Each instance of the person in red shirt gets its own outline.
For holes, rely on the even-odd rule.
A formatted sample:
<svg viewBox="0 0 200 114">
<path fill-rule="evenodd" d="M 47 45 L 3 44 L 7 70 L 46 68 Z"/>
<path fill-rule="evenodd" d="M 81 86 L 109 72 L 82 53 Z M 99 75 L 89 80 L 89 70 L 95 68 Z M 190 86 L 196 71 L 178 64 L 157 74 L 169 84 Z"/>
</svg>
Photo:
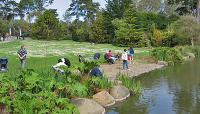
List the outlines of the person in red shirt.
<svg viewBox="0 0 200 114">
<path fill-rule="evenodd" d="M 110 49 L 108 52 L 108 58 L 111 59 L 112 55 L 112 53 Z"/>
</svg>

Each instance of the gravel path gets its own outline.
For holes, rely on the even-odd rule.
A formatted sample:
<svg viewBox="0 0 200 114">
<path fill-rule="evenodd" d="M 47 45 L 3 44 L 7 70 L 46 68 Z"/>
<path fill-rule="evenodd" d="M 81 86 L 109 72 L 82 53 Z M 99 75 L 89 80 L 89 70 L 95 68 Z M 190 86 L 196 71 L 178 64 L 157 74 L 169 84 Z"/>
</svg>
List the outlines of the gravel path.
<svg viewBox="0 0 200 114">
<path fill-rule="evenodd" d="M 101 65 L 101 68 L 106 75 L 111 80 L 115 80 L 115 79 L 118 73 L 119 74 L 126 74 L 130 76 L 130 77 L 134 77 L 139 75 L 145 73 L 164 67 L 164 65 L 159 65 L 154 63 L 144 64 L 137 62 L 136 62 L 133 64 L 129 64 L 129 70 L 123 70 L 122 67 L 122 61 L 118 61 L 114 64 L 105 64 Z"/>
</svg>

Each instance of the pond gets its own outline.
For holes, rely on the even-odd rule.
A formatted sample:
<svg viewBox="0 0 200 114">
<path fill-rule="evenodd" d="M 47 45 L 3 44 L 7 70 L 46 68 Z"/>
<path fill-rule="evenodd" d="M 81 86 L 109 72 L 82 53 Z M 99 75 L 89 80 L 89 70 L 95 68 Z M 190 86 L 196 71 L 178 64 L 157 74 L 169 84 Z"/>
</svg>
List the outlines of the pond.
<svg viewBox="0 0 200 114">
<path fill-rule="evenodd" d="M 174 67 L 169 67 L 159 70 L 155 71 L 145 74 L 138 78 L 138 80 L 140 80 L 143 87 L 143 91 L 141 95 L 136 96 L 132 96 L 126 100 L 122 102 L 117 104 L 114 106 L 107 109 L 107 113 L 105 114 L 200 114 L 200 60 L 195 60 L 182 65 L 172 66 Z"/>
</svg>

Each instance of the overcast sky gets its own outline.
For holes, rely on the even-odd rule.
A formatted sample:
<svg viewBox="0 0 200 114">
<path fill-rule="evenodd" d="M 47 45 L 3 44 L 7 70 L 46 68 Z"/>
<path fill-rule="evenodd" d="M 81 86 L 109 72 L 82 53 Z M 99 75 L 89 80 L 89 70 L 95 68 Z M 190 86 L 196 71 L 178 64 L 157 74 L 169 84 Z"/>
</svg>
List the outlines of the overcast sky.
<svg viewBox="0 0 200 114">
<path fill-rule="evenodd" d="M 65 13 L 66 9 L 68 9 L 71 2 L 71 0 L 54 0 L 53 4 L 47 8 L 56 9 L 57 9 L 57 13 L 59 14 L 59 19 L 63 19 L 63 14 Z M 94 0 L 94 2 L 98 2 L 97 1 L 100 3 L 101 7 L 105 7 L 105 2 L 106 4 L 105 0 Z M 21 0 L 16 0 L 18 2 Z"/>
</svg>

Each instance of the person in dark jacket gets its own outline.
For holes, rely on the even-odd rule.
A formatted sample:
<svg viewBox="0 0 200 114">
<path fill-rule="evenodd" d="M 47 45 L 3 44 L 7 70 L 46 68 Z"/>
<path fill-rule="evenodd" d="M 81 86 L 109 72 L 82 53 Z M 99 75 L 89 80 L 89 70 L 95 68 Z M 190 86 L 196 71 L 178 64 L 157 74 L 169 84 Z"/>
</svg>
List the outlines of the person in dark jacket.
<svg viewBox="0 0 200 114">
<path fill-rule="evenodd" d="M 102 73 L 98 66 L 95 66 L 90 72 L 90 76 L 101 77 L 104 75 Z"/>
</svg>

